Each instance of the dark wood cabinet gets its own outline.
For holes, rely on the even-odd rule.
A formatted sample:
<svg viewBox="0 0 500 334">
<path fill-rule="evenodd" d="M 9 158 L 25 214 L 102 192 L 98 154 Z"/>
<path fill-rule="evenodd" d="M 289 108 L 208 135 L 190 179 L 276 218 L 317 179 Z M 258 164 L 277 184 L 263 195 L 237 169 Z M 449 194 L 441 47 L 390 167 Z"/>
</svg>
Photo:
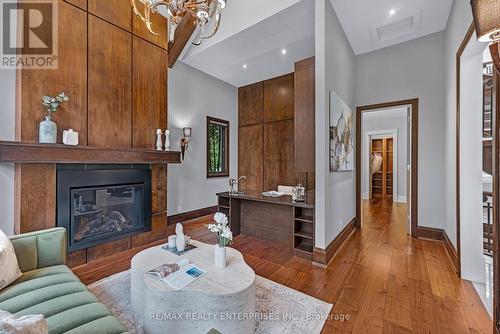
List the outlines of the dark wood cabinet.
<svg viewBox="0 0 500 334">
<path fill-rule="evenodd" d="M 87 0 L 64 0 L 64 1 L 73 5 L 80 8 L 81 9 L 86 11 L 87 9 Z"/>
<path fill-rule="evenodd" d="M 55 96 L 62 91 L 70 97 L 70 101 L 63 103 L 57 112 L 53 114 L 53 120 L 58 124 L 58 142 L 61 142 L 63 129 L 71 128 L 80 133 L 80 143 L 86 144 L 87 122 L 86 112 L 87 108 L 87 16 L 85 12 L 65 2 L 59 1 L 58 64 L 58 69 L 41 69 L 37 70 L 29 69 L 20 71 L 21 78 L 20 103 L 18 114 L 19 123 L 16 139 L 27 142 L 38 142 L 38 131 L 39 123 L 47 113 L 41 102 L 42 96 L 47 95 Z"/>
<path fill-rule="evenodd" d="M 132 8 L 129 0 L 88 0 L 88 12 L 104 20 L 130 32 L 132 29 Z"/>
<path fill-rule="evenodd" d="M 286 75 L 264 81 L 264 122 L 268 122 L 284 120 L 294 120 L 294 72 Z"/>
<path fill-rule="evenodd" d="M 257 125 L 245 126 L 239 128 L 238 154 L 239 156 L 239 175 L 248 177 L 245 184 L 245 189 L 259 191 L 263 191 L 263 183 L 264 163 L 263 148 L 264 132 L 262 123 Z"/>
<path fill-rule="evenodd" d="M 167 129 L 167 80 L 168 58 L 167 53 L 162 49 L 146 41 L 134 36 L 133 39 L 133 82 L 132 86 L 133 120 L 132 124 L 133 128 L 133 148 L 147 148 L 151 149 L 155 148 L 156 138 L 156 129 Z"/>
<path fill-rule="evenodd" d="M 239 126 L 242 126 L 258 124 L 263 122 L 264 92 L 264 83 L 262 82 L 257 83 L 242 87 L 239 88 L 238 93 L 239 122 Z"/>
<path fill-rule="evenodd" d="M 139 17 L 134 14 L 133 17 L 133 33 L 138 36 L 166 50 L 168 49 L 168 24 L 167 20 L 164 16 L 155 14 L 151 16 L 152 24 L 152 30 L 160 35 L 154 35 L 149 31 L 144 23 Z M 137 7 L 139 11 L 143 12 L 143 6 L 140 1 L 136 1 Z M 131 1 L 127 0 L 129 7 L 130 9 L 130 2 Z M 103 0 L 96 0 L 101 1 Z"/>
<path fill-rule="evenodd" d="M 90 146 L 121 148 L 131 148 L 131 125 L 132 117 L 131 113 L 132 63 L 131 55 L 132 45 L 132 35 L 94 16 L 89 16 L 88 27 L 89 38 L 88 53 L 88 91 L 89 95 L 88 104 L 89 138 L 88 142 Z"/>
<path fill-rule="evenodd" d="M 294 119 L 295 167 L 297 171 L 304 172 L 315 172 L 315 58 L 313 57 L 295 63 L 294 88 L 294 100 L 295 110 Z"/>
</svg>

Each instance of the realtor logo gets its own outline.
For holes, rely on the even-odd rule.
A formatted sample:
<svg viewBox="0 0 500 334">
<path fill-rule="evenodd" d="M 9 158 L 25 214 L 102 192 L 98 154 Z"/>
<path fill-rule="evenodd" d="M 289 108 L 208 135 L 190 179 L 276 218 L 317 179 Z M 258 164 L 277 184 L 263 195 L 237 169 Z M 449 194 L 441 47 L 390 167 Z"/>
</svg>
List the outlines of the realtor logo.
<svg viewBox="0 0 500 334">
<path fill-rule="evenodd" d="M 1 55 L 0 68 L 7 69 L 14 69 L 18 68 L 27 69 L 57 69 L 58 34 L 57 19 L 57 0 L 37 1 L 23 0 L 18 2 L 10 0 L 0 0 L 1 5 L 0 10 L 1 23 L 0 27 L 1 31 Z"/>
</svg>

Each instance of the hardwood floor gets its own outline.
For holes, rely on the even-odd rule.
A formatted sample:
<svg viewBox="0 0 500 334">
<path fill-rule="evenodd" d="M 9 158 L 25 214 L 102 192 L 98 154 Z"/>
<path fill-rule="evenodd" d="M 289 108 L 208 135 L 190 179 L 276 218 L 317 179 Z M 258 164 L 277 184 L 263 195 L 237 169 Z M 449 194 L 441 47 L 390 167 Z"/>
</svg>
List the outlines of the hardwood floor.
<svg viewBox="0 0 500 334">
<path fill-rule="evenodd" d="M 439 242 L 413 239 L 405 234 L 406 205 L 382 200 L 372 200 L 371 203 L 363 200 L 363 228 L 353 233 L 325 269 L 314 266 L 308 261 L 293 256 L 292 252 L 274 244 L 244 236 L 236 237 L 233 247 L 243 253 L 246 261 L 259 275 L 335 305 L 331 313 L 349 315 L 349 320 L 342 321 L 328 320 L 322 333 L 454 333 L 492 333 L 492 322 L 471 283 L 460 279 L 455 275 L 443 244 Z M 116 272 L 128 269 L 132 255 L 148 246 L 116 254 L 105 261 L 98 260 L 90 264 L 75 268 L 75 273 L 87 284 Z M 215 237 L 202 226 L 211 220 L 209 216 L 192 221 L 184 226 L 187 233 L 195 239 L 215 244 Z"/>
</svg>

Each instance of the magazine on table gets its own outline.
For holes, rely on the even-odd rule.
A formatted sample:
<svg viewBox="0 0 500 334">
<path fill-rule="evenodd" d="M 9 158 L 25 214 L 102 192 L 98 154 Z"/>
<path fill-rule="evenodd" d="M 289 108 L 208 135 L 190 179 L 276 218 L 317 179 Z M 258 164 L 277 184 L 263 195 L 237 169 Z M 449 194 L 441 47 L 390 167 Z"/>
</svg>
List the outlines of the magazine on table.
<svg viewBox="0 0 500 334">
<path fill-rule="evenodd" d="M 147 272 L 147 274 L 156 276 L 171 287 L 176 290 L 180 290 L 196 280 L 201 277 L 205 275 L 207 272 L 193 264 L 192 265 L 188 259 L 183 259 L 175 263 L 162 265 Z"/>
</svg>

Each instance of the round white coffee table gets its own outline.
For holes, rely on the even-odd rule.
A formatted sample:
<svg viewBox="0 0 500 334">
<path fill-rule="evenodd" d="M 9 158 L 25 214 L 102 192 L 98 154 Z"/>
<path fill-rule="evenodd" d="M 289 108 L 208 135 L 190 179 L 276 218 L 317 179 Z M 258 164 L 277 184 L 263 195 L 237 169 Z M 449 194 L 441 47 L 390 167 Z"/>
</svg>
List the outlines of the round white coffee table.
<svg viewBox="0 0 500 334">
<path fill-rule="evenodd" d="M 231 248 L 227 248 L 227 267 L 223 269 L 215 268 L 214 263 L 214 246 L 196 241 L 191 241 L 197 248 L 189 251 L 181 256 L 176 255 L 157 246 L 144 250 L 133 257 L 131 264 L 131 300 L 134 310 L 142 316 L 144 324 L 145 333 L 206 333 L 211 329 L 215 329 L 222 333 L 235 333 L 250 334 L 255 332 L 255 273 L 245 262 L 241 253 Z M 209 272 L 178 292 L 154 276 L 144 274 L 149 270 L 167 263 L 174 263 L 186 257 L 192 263 Z"/>
</svg>

